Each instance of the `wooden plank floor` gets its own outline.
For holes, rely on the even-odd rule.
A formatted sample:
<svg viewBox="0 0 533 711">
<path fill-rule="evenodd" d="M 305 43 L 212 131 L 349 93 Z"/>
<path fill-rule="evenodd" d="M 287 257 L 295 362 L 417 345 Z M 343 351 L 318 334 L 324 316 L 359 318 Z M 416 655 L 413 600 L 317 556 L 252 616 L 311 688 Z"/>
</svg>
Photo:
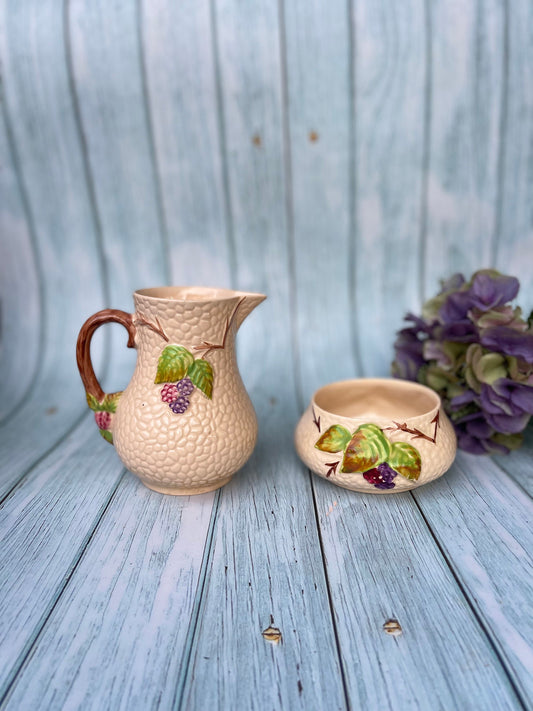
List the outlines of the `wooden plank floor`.
<svg viewBox="0 0 533 711">
<path fill-rule="evenodd" d="M 461 455 L 446 477 L 411 494 L 377 498 L 346 491 L 310 477 L 296 459 L 285 433 L 297 411 L 284 400 L 273 406 L 266 401 L 259 408 L 262 436 L 251 462 L 220 493 L 174 499 L 149 491 L 122 468 L 112 448 L 98 442 L 89 417 L 30 472 L 2 504 L 1 678 L 4 708 L 132 709 L 275 708 L 494 708 L 530 708 L 532 703 L 533 627 L 530 613 L 533 545 L 531 496 L 493 461 Z M 391 617 L 401 624 L 401 636 L 387 635 L 382 626 Z M 278 645 L 262 637 L 268 626 L 279 627 L 282 637 Z M 280 442 L 276 456 L 270 456 L 272 440 Z"/>
</svg>

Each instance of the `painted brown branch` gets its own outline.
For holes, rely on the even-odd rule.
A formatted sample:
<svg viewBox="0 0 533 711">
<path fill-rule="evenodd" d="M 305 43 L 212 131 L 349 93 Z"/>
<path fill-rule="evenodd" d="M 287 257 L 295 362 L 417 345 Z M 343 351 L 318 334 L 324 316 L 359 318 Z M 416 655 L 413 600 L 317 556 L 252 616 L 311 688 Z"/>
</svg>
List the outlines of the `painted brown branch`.
<svg viewBox="0 0 533 711">
<path fill-rule="evenodd" d="M 167 342 L 170 340 L 164 331 L 157 316 L 155 319 L 157 326 L 152 323 L 145 318 L 143 314 L 138 313 L 138 319 L 134 321 L 134 325 L 139 326 L 146 326 L 151 330 L 158 334 Z"/>
<path fill-rule="evenodd" d="M 437 437 L 437 432 L 439 425 L 440 413 L 438 412 L 430 423 L 435 425 L 434 432 L 432 437 L 424 433 L 417 428 L 409 428 L 406 423 L 400 423 L 393 421 L 395 426 L 395 427 L 384 428 L 384 430 L 401 431 L 413 435 L 414 439 L 424 439 L 435 444 Z"/>
<path fill-rule="evenodd" d="M 329 467 L 329 469 L 326 474 L 326 478 L 331 476 L 331 474 L 336 474 L 336 471 L 340 461 L 336 461 L 338 462 L 326 463 L 325 462 L 325 466 Z"/>
<path fill-rule="evenodd" d="M 313 421 L 316 426 L 320 434 L 321 431 L 320 422 L 320 416 L 317 418 L 313 407 L 312 409 L 313 417 Z"/>
<path fill-rule="evenodd" d="M 226 319 L 225 327 L 222 342 L 221 344 L 214 344 L 204 340 L 201 345 L 193 346 L 193 350 L 198 351 L 205 351 L 201 357 L 204 358 L 213 350 L 223 350 L 225 347 L 228 333 L 234 320 L 238 309 L 245 297 L 242 297 L 235 306 L 230 317 Z"/>
</svg>

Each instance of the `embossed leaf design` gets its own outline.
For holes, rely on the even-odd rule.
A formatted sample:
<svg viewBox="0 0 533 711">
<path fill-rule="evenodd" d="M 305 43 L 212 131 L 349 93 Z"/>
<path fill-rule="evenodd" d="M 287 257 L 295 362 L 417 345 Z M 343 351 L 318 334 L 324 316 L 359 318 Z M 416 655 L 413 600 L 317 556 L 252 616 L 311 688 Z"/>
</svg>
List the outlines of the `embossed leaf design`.
<svg viewBox="0 0 533 711">
<path fill-rule="evenodd" d="M 122 394 L 122 391 L 114 393 L 106 394 L 101 403 L 91 394 L 87 392 L 86 395 L 87 401 L 89 408 L 95 412 L 106 412 L 115 413 L 117 405 L 119 399 Z"/>
<path fill-rule="evenodd" d="M 352 437 L 351 433 L 347 429 L 340 425 L 331 425 L 321 436 L 316 442 L 315 447 L 320 450 L 325 452 L 334 453 L 344 450 L 344 449 Z"/>
<path fill-rule="evenodd" d="M 406 478 L 412 480 L 418 480 L 421 470 L 421 458 L 417 449 L 408 443 L 402 442 L 396 442 L 391 445 L 391 450 L 388 462 L 389 466 Z"/>
<path fill-rule="evenodd" d="M 113 444 L 113 437 L 111 431 L 107 430 L 100 429 L 99 431 L 102 437 L 107 441 L 112 444 Z"/>
<path fill-rule="evenodd" d="M 357 429 L 347 446 L 342 464 L 341 471 L 345 473 L 363 473 L 369 470 L 376 467 L 383 462 L 389 457 L 391 445 L 389 441 L 378 426 L 373 424 L 364 424 Z"/>
<path fill-rule="evenodd" d="M 122 395 L 122 391 L 114 393 L 106 394 L 104 399 L 101 405 L 103 411 L 111 412 L 112 413 L 116 412 L 118 401 Z"/>
<path fill-rule="evenodd" d="M 100 404 L 96 398 L 91 394 L 88 392 L 86 392 L 86 397 L 89 408 L 95 412 L 100 411 Z"/>
<path fill-rule="evenodd" d="M 203 359 L 196 359 L 188 368 L 187 374 L 193 384 L 210 399 L 212 398 L 213 382 L 214 379 L 212 366 L 209 362 Z"/>
<path fill-rule="evenodd" d="M 182 379 L 187 374 L 187 370 L 194 361 L 194 357 L 187 349 L 182 346 L 176 345 L 170 345 L 165 347 L 159 358 L 156 377 L 154 382 L 157 384 L 162 383 L 172 383 Z"/>
</svg>

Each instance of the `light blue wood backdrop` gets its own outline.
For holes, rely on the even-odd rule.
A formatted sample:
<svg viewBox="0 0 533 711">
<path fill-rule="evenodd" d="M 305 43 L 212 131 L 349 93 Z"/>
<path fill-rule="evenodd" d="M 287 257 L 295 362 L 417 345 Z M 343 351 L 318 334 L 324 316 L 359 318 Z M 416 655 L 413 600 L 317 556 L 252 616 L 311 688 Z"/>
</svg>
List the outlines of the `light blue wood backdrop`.
<svg viewBox="0 0 533 711">
<path fill-rule="evenodd" d="M 420 308 L 421 299 L 436 290 L 439 276 L 491 265 L 521 277 L 523 305 L 533 304 L 532 64 L 531 5 L 527 0 L 464 2 L 337 0 L 330 2 L 210 2 L 106 2 L 6 0 L 2 4 L 2 363 L 4 367 L 2 412 L 21 402 L 36 368 L 41 373 L 65 357 L 60 379 L 74 373 L 69 350 L 80 322 L 100 305 L 129 309 L 131 291 L 140 286 L 163 283 L 212 283 L 262 289 L 267 274 L 289 269 L 270 297 L 285 303 L 300 362 L 298 388 L 304 398 L 329 376 L 326 353 L 315 353 L 320 342 L 340 354 L 342 375 L 353 374 L 352 350 L 361 374 L 387 373 L 393 336 L 406 310 Z M 259 244 L 264 252 L 260 270 L 251 269 L 248 256 Z M 43 352 L 44 337 L 59 354 Z M 25 348 L 27 358 L 12 357 Z"/>
<path fill-rule="evenodd" d="M 388 374 L 393 339 L 406 311 L 418 309 L 442 276 L 492 265 L 521 279 L 523 308 L 533 307 L 533 6 L 529 0 L 69 0 L 2 0 L 0 7 L 2 102 L 0 137 L 0 239 L 2 476 L 0 490 L 14 527 L 11 566 L 18 571 L 6 624 L 0 690 L 40 704 L 63 640 L 81 624 L 88 648 L 66 641 L 72 654 L 49 704 L 83 704 L 89 692 L 110 699 L 128 685 L 132 708 L 150 708 L 159 683 L 164 704 L 200 709 L 219 700 L 249 708 L 246 692 L 279 688 L 274 706 L 311 709 L 326 692 L 332 709 L 357 700 L 365 707 L 386 707 L 397 688 L 409 699 L 411 681 L 421 708 L 430 708 L 436 684 L 443 708 L 470 707 L 464 699 L 500 699 L 500 708 L 511 708 L 532 693 L 530 669 L 516 635 L 527 596 L 521 575 L 531 559 L 516 548 L 513 572 L 494 562 L 494 550 L 506 555 L 500 530 L 518 511 L 531 512 L 531 500 L 509 479 L 516 504 L 503 504 L 501 474 L 494 463 L 482 465 L 493 538 L 478 519 L 466 516 L 482 499 L 459 468 L 454 475 L 468 493 L 466 503 L 431 495 L 365 502 L 334 521 L 327 485 L 305 482 L 292 452 L 291 433 L 302 408 L 315 387 L 341 377 Z M 266 292 L 270 297 L 239 334 L 240 366 L 260 417 L 260 442 L 242 484 L 188 503 L 155 499 L 124 474 L 112 449 L 99 441 L 85 409 L 74 357 L 76 333 L 87 316 L 104 306 L 131 310 L 133 289 L 167 283 L 221 285 Z M 123 659 L 138 671 L 133 682 L 102 673 L 97 682 L 76 675 L 76 658 L 101 659 L 113 645 L 129 650 L 133 641 L 99 619 L 113 598 L 114 578 L 103 595 L 91 569 L 123 570 L 133 549 L 143 576 L 143 539 L 166 540 L 155 575 L 181 570 L 179 601 L 163 585 L 153 609 L 177 609 L 187 624 L 168 628 L 150 618 L 145 639 L 158 638 L 159 659 Z M 405 552 L 415 539 L 424 553 L 389 559 L 385 551 L 359 547 L 369 566 L 365 596 L 378 602 L 375 621 L 363 603 L 350 597 L 345 571 L 360 566 L 337 542 L 371 534 L 374 527 L 393 530 Z M 444 638 L 412 637 L 407 649 L 365 648 L 350 619 L 369 629 L 397 607 L 421 631 L 436 614 L 450 626 Z M 223 586 L 227 605 L 221 613 L 227 629 L 251 620 L 264 629 L 274 608 L 288 631 L 285 657 L 274 666 L 264 643 L 243 638 L 230 648 L 215 628 Z M 95 339 L 95 357 L 105 385 L 114 391 L 126 385 L 134 363 L 122 330 L 112 327 Z M 255 683 L 236 689 L 202 661 L 210 656 L 232 671 L 249 667 Z M 35 496 L 47 523 L 30 534 L 18 527 Z M 258 534 L 253 555 L 231 545 L 268 526 L 268 546 Z M 371 575 L 377 555 L 397 604 Z M 124 521 L 124 541 L 106 548 L 115 521 Z M 422 649 L 429 673 L 420 679 L 410 662 Z M 279 681 L 291 677 L 302 664 L 303 691 Z M 297 623 L 325 615 L 329 621 L 320 631 Z M 468 530 L 468 545 L 459 541 L 449 516 Z M 252 605 L 241 593 L 248 580 L 259 591 Z M 361 660 L 364 682 L 349 673 L 354 657 Z M 368 654 L 386 666 L 386 682 L 368 660 Z M 142 584 L 119 574 L 119 590 Z M 116 612 L 125 630 L 133 623 L 121 606 Z M 278 566 L 274 586 L 264 584 L 272 571 L 269 554 Z M 298 562 L 303 561 L 307 581 L 301 595 Z M 165 686 L 165 665 L 176 673 L 175 684 Z M 278 520 L 271 519 L 272 497 L 279 497 Z M 525 547 L 522 531 L 506 533 Z M 400 602 L 425 598 L 423 608 Z M 419 571 L 405 579 L 405 563 Z M 339 492 L 340 508 L 353 500 Z M 143 627 L 134 641 L 142 651 Z M 25 661 L 37 638 L 41 647 Z M 499 641 L 484 639 L 488 628 Z M 38 602 L 31 596 L 38 579 Z M 505 598 L 503 614 L 495 601 Z"/>
</svg>

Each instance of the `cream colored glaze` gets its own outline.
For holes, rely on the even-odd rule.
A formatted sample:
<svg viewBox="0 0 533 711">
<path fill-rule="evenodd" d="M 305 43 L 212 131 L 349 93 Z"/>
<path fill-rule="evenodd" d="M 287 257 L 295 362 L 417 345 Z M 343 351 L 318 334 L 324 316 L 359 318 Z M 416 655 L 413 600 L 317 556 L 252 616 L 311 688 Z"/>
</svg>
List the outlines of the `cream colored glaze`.
<svg viewBox="0 0 533 711">
<path fill-rule="evenodd" d="M 190 494 L 206 492 L 223 486 L 251 455 L 256 442 L 257 422 L 254 410 L 238 371 L 235 354 L 235 334 L 246 317 L 266 296 L 221 289 L 191 287 L 160 287 L 140 290 L 134 293 L 136 331 L 135 340 L 138 356 L 135 371 L 118 404 L 112 427 L 113 439 L 117 452 L 127 468 L 138 476 L 149 488 L 168 494 Z M 162 384 L 154 384 L 159 356 L 166 345 L 175 344 L 184 346 L 198 358 L 202 354 L 193 348 L 205 343 L 222 344 L 226 325 L 238 305 L 237 311 L 228 332 L 224 349 L 213 350 L 206 356 L 214 370 L 214 387 L 211 401 L 196 389 L 191 396 L 189 409 L 183 414 L 175 414 L 161 398 Z M 168 337 L 168 342 L 158 333 L 141 323 L 142 319 L 161 326 Z"/>
<path fill-rule="evenodd" d="M 336 484 L 355 491 L 370 493 L 396 493 L 417 487 L 441 476 L 452 464 L 456 451 L 456 438 L 453 427 L 441 407 L 441 400 L 433 390 L 416 383 L 393 379 L 372 379 L 368 378 L 336 382 L 325 386 L 315 393 L 309 406 L 298 423 L 295 433 L 295 444 L 298 455 L 313 472 Z M 361 424 L 374 423 L 383 429 L 390 442 L 406 442 L 413 445 L 421 454 L 422 466 L 418 481 L 409 480 L 397 475 L 394 489 L 380 490 L 364 479 L 362 474 L 342 473 L 339 465 L 336 471 L 327 478 L 328 464 L 342 459 L 342 453 L 334 454 L 318 450 L 315 445 L 321 434 L 334 424 L 342 425 L 353 433 Z M 435 443 L 395 429 L 394 422 L 404 424 L 411 429 L 418 429 L 428 435 L 433 435 L 435 425 L 430 423 L 439 412 L 439 425 Z M 315 423 L 320 417 L 320 431 Z"/>
</svg>

